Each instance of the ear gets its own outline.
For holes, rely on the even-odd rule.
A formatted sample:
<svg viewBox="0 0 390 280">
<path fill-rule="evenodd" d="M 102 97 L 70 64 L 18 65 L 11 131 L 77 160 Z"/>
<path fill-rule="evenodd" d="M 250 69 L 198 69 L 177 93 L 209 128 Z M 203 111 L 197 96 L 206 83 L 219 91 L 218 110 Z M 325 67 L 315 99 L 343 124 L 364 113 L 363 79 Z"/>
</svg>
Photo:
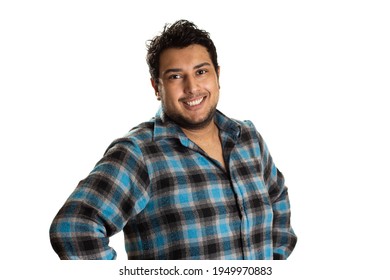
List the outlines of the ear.
<svg viewBox="0 0 390 280">
<path fill-rule="evenodd" d="M 220 89 L 220 84 L 219 80 L 220 74 L 220 66 L 218 66 L 217 73 L 218 88 Z"/>
<path fill-rule="evenodd" d="M 159 92 L 158 85 L 153 78 L 150 78 L 151 84 L 155 92 L 156 98 L 157 96 L 157 100 L 161 100 L 161 96 Z"/>
</svg>

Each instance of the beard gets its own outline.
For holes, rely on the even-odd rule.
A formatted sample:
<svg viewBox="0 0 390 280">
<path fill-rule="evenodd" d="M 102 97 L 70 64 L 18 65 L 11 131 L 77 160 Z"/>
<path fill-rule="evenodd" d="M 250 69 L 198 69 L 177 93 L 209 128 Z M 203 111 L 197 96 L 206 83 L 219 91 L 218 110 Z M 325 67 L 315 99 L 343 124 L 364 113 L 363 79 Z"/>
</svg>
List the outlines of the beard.
<svg viewBox="0 0 390 280">
<path fill-rule="evenodd" d="M 196 121 L 194 121 L 180 114 L 167 110 L 163 103 L 162 106 L 163 110 L 170 120 L 171 120 L 181 127 L 185 129 L 192 130 L 197 130 L 202 129 L 208 125 L 213 121 L 216 114 L 216 105 L 210 108 L 206 116 L 200 120 Z"/>
</svg>

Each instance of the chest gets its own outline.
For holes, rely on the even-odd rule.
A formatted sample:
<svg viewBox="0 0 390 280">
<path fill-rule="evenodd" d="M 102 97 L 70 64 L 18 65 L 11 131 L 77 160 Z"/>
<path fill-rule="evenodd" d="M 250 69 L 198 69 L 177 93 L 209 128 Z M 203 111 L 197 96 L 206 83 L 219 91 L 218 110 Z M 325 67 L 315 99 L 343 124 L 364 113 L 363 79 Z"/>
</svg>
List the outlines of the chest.
<svg viewBox="0 0 390 280">
<path fill-rule="evenodd" d="M 226 166 L 223 153 L 222 145 L 220 141 L 213 141 L 215 142 L 207 143 L 197 143 L 197 144 L 206 154 L 206 155 L 215 160 L 226 170 Z"/>
<path fill-rule="evenodd" d="M 242 217 L 259 217 L 254 223 L 261 224 L 266 216 L 264 212 L 271 213 L 267 190 L 263 180 L 259 158 L 245 156 L 251 153 L 250 149 L 241 150 L 233 149 L 226 157 L 226 163 L 229 167 L 227 171 L 223 171 L 214 161 L 210 160 L 211 155 L 215 155 L 212 147 L 206 148 L 202 153 L 198 150 L 178 145 L 156 150 L 155 156 L 149 159 L 150 184 L 147 190 L 148 194 L 148 202 L 141 215 L 136 218 L 144 223 L 148 219 L 161 230 L 167 230 L 176 229 L 184 224 L 193 226 L 199 236 L 203 236 L 208 224 L 213 225 L 228 225 L 239 230 Z M 219 153 L 222 161 L 222 148 L 220 148 Z M 204 154 L 209 151 L 208 157 Z"/>
<path fill-rule="evenodd" d="M 255 155 L 255 148 L 248 146 L 232 146 L 226 145 L 222 146 L 219 142 L 213 145 L 188 145 L 187 147 L 180 144 L 173 145 L 167 143 L 167 145 L 156 145 L 156 143 L 150 143 L 154 148 L 148 147 L 147 150 L 154 152 L 145 157 L 148 166 L 150 177 L 150 182 L 149 191 L 152 196 L 160 193 L 169 194 L 181 194 L 186 191 L 206 196 L 209 195 L 210 190 L 218 188 L 229 188 L 233 187 L 235 192 L 250 196 L 251 192 L 265 192 L 263 177 L 263 168 L 261 162 L 261 157 Z"/>
</svg>

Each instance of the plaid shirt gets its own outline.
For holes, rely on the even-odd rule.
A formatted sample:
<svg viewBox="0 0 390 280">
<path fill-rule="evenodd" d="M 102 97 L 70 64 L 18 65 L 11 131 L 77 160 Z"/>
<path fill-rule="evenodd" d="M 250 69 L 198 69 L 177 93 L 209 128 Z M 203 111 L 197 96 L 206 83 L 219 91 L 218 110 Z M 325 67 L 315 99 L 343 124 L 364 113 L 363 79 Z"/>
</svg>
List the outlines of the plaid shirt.
<svg viewBox="0 0 390 280">
<path fill-rule="evenodd" d="M 229 119 L 218 111 L 215 120 L 220 130 L 220 134 L 226 166 L 226 170 L 189 139 L 178 126 L 168 119 L 161 110 L 155 118 L 134 128 L 124 137 L 114 141 L 86 179 L 82 180 L 55 217 L 50 229 L 50 235 L 52 246 L 61 259 L 114 259 L 117 253 L 108 245 L 109 237 L 120 231 L 124 231 L 126 251 L 129 259 L 286 259 L 294 249 L 297 239 L 290 225 L 290 208 L 287 191 L 282 175 L 275 166 L 263 140 L 250 121 L 241 122 Z"/>
</svg>

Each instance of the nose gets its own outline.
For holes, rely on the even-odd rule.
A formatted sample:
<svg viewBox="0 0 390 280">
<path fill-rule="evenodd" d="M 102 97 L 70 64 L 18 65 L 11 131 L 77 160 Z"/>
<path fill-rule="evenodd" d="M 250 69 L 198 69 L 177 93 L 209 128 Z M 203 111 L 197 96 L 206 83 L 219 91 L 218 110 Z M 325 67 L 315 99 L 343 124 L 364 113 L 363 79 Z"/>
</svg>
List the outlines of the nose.
<svg viewBox="0 0 390 280">
<path fill-rule="evenodd" d="M 189 75 L 185 77 L 184 82 L 184 92 L 187 94 L 194 94 L 198 92 L 199 90 L 199 86 L 198 82 L 195 77 Z"/>
</svg>

